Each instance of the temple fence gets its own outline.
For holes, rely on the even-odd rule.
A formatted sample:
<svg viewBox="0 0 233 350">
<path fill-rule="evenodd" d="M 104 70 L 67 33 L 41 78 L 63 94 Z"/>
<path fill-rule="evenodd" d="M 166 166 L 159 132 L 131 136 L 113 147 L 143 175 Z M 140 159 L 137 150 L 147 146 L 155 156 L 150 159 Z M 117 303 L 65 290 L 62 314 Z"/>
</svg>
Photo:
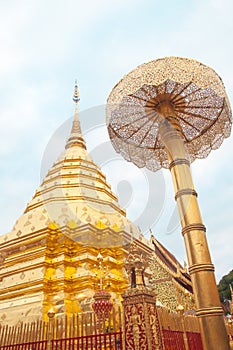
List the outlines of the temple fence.
<svg viewBox="0 0 233 350">
<path fill-rule="evenodd" d="M 47 321 L 38 320 L 30 323 L 22 323 L 11 326 L 5 325 L 0 327 L 0 350 L 84 350 L 123 350 L 122 338 L 123 328 L 121 311 L 113 309 L 110 316 L 104 323 L 99 322 L 93 312 L 89 312 L 80 314 L 75 314 L 70 317 L 61 316 L 57 315 Z M 170 311 L 164 308 L 158 307 L 158 313 L 160 326 L 165 350 L 202 350 L 202 346 L 198 320 L 196 316 L 192 315 L 185 315 Z M 229 323 L 225 323 L 230 341 L 233 337 L 233 326 Z"/>
</svg>

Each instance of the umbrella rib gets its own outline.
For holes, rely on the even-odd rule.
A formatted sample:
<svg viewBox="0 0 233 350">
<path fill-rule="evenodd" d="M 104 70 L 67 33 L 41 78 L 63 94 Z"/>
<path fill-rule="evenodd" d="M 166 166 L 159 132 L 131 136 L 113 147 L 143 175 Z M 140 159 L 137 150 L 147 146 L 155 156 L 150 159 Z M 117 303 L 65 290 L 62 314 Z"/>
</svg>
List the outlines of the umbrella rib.
<svg viewBox="0 0 233 350">
<path fill-rule="evenodd" d="M 166 80 L 166 82 L 169 81 L 173 81 L 175 83 L 172 90 L 168 93 L 170 94 L 173 94 L 175 89 L 176 89 L 176 88 L 178 84 L 176 81 L 170 80 Z"/>
<path fill-rule="evenodd" d="M 190 116 L 190 115 L 194 117 L 197 117 L 204 120 L 211 121 L 209 120 L 212 120 L 207 117 L 202 116 L 201 114 L 197 114 L 195 113 L 182 111 L 181 113 L 186 115 Z"/>
<path fill-rule="evenodd" d="M 154 109 L 152 109 L 152 110 L 146 113 L 148 119 L 148 116 L 150 118 L 151 116 L 151 118 L 155 116 L 157 113 L 158 112 Z"/>
<path fill-rule="evenodd" d="M 134 133 L 130 134 L 130 136 L 125 139 L 128 139 L 134 135 L 142 128 L 149 122 L 150 122 L 150 120 L 146 120 L 144 124 L 141 126 L 137 128 L 138 129 L 132 132 Z"/>
<path fill-rule="evenodd" d="M 128 96 L 130 96 L 130 97 L 140 100 L 147 102 L 147 99 L 141 98 L 143 97 L 135 96 L 132 94 Z"/>
<path fill-rule="evenodd" d="M 146 99 L 139 97 L 136 96 L 135 98 L 139 98 L 139 99 L 144 101 L 147 102 L 147 97 Z M 149 94 L 148 93 L 142 86 L 141 89 L 139 90 L 142 90 L 145 94 Z M 137 89 L 136 93 L 138 91 Z M 133 96 L 132 94 L 131 96 Z"/>
<path fill-rule="evenodd" d="M 153 148 L 155 151 L 156 147 L 156 146 L 158 142 L 158 135 L 155 139 L 155 142 Z M 154 124 L 155 124 L 155 123 L 154 122 Z"/>
<path fill-rule="evenodd" d="M 177 103 L 178 102 L 180 101 L 178 100 L 182 100 L 187 97 L 193 94 L 194 94 L 199 91 L 203 91 L 201 90 L 203 89 L 199 88 L 198 89 L 184 96 L 180 96 L 182 97 L 176 99 L 176 96 L 178 96 L 177 94 L 174 99 L 173 97 L 172 100 L 172 101 Z M 188 102 L 202 101 L 206 100 L 211 97 L 213 96 L 209 95 L 208 96 L 204 96 L 200 98 L 196 99 L 194 99 Z M 210 106 L 209 108 L 211 108 Z"/>
<path fill-rule="evenodd" d="M 115 129 L 117 131 L 127 126 L 129 126 L 129 125 L 134 123 L 146 117 L 144 115 L 142 116 L 141 117 L 136 119 L 132 122 L 127 122 L 129 123 L 120 126 L 119 128 Z"/>
<path fill-rule="evenodd" d="M 156 146 L 158 142 L 158 137 L 156 137 L 155 142 L 153 148 L 155 151 L 156 147 Z"/>
<path fill-rule="evenodd" d="M 212 120 L 212 122 L 210 126 L 208 127 L 211 128 L 218 120 L 218 118 L 215 119 L 216 120 Z M 218 113 L 218 117 L 220 117 L 219 116 L 222 112 L 224 107 L 224 103 L 219 114 Z M 205 130 L 202 130 L 201 133 L 202 136 L 204 134 Z M 194 138 L 195 139 L 200 136 L 200 135 L 199 135 Z"/>
<path fill-rule="evenodd" d="M 141 141 L 140 140 L 139 147 L 145 139 L 149 133 L 151 129 L 150 127 Z"/>
<path fill-rule="evenodd" d="M 146 137 L 149 133 L 151 129 L 150 127 L 149 129 L 146 133 L 143 139 L 140 143 L 140 145 L 141 145 L 143 141 L 144 141 Z M 155 121 L 152 125 L 152 128 L 155 124 Z M 156 141 L 155 144 L 157 142 L 157 138 L 156 137 Z"/>
<path fill-rule="evenodd" d="M 188 96 L 189 96 L 197 92 L 202 90 L 202 88 L 195 85 L 197 88 L 197 89 L 186 94 L 185 97 Z M 191 87 L 189 86 L 193 83 L 191 81 L 188 86 L 187 86 L 179 92 L 184 92 L 186 88 Z"/>
<path fill-rule="evenodd" d="M 170 90 L 169 94 L 172 94 L 177 86 L 179 84 L 177 82 L 169 79 L 168 78 L 165 82 L 165 93 L 168 93 L 167 91 L 168 83 L 168 82 L 172 82 L 175 83 L 171 91 Z"/>
<path fill-rule="evenodd" d="M 201 132 L 201 130 L 199 129 L 194 125 L 190 123 L 186 120 L 179 116 L 179 117 L 183 122 L 187 124 L 191 127 L 195 129 L 196 131 Z"/>
<path fill-rule="evenodd" d="M 211 95 L 206 95 L 208 96 L 204 96 L 200 98 L 194 99 L 188 102 L 203 101 L 204 101 L 210 98 L 211 97 L 215 97 Z M 223 100 L 223 98 L 218 96 L 219 99 Z M 186 97 L 190 95 L 191 94 L 184 96 Z M 193 93 L 195 93 L 199 90 L 197 90 Z"/>
<path fill-rule="evenodd" d="M 175 115 L 178 120 L 180 119 L 184 122 L 188 124 L 190 123 L 188 123 L 180 116 L 179 115 L 175 110 Z M 182 132 L 182 134 L 186 141 L 188 142 L 188 140 L 185 134 Z M 190 126 L 192 126 L 191 124 Z"/>
<path fill-rule="evenodd" d="M 147 94 L 150 98 L 157 98 L 158 94 L 157 87 L 154 85 L 148 85 L 154 88 L 153 89 L 155 90 L 155 96 L 153 97 L 150 95 L 149 96 L 149 92 L 145 90 L 144 86 L 145 86 L 144 84 L 143 87 L 140 89 L 146 93 L 144 94 Z M 148 100 L 145 101 L 148 102 Z"/>
<path fill-rule="evenodd" d="M 201 109 L 199 108 L 206 109 L 217 109 L 222 108 L 222 106 L 220 107 L 214 107 L 209 105 L 205 106 L 193 106 L 185 105 L 186 108 Z M 197 101 L 199 100 L 194 100 Z"/>
<path fill-rule="evenodd" d="M 182 114 L 192 115 L 192 116 L 201 118 L 209 121 L 210 122 L 211 122 L 210 128 L 213 124 L 215 124 L 218 119 L 218 116 L 221 114 L 224 106 L 222 106 L 221 110 L 217 117 L 217 118 L 213 119 L 213 120 L 203 117 L 200 115 L 195 114 L 191 113 L 184 113 Z M 180 118 L 183 120 L 183 119 L 181 116 Z M 195 128 L 194 125 L 193 127 Z M 201 129 L 200 131 L 202 132 Z"/>
<path fill-rule="evenodd" d="M 193 82 L 189 82 L 187 86 L 186 86 L 180 91 L 178 92 L 180 93 L 175 94 L 173 98 L 172 99 L 173 103 L 175 100 L 175 102 L 180 101 L 178 100 L 185 98 L 182 96 L 183 97 L 179 97 L 181 93 L 185 91 L 185 89 L 187 89 L 192 83 Z M 176 97 L 178 97 L 177 101 L 176 98 Z"/>
</svg>

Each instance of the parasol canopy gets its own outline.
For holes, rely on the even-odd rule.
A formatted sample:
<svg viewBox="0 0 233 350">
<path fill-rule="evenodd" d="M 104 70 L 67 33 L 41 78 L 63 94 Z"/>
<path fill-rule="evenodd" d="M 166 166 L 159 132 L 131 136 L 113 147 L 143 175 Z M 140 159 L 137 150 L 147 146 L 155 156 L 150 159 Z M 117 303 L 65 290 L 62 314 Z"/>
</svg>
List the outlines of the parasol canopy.
<svg viewBox="0 0 233 350">
<path fill-rule="evenodd" d="M 109 135 L 115 150 L 127 160 L 132 162 L 139 167 L 146 167 L 154 172 L 162 167 L 169 168 L 169 163 L 167 154 L 159 132 L 160 124 L 165 120 L 160 110 L 162 105 L 166 103 L 173 112 L 173 121 L 179 126 L 180 134 L 184 142 L 185 148 L 191 162 L 198 158 L 205 158 L 211 150 L 219 148 L 224 138 L 229 137 L 231 129 L 231 110 L 222 80 L 213 69 L 192 59 L 173 57 L 166 57 L 139 66 L 120 80 L 110 93 L 107 105 L 107 123 Z"/>
</svg>

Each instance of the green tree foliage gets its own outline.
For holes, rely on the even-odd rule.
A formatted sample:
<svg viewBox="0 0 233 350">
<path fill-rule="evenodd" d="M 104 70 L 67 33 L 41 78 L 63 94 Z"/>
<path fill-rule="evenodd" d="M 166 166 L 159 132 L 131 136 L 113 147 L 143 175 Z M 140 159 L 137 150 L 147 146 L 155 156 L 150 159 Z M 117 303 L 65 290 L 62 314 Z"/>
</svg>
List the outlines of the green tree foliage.
<svg viewBox="0 0 233 350">
<path fill-rule="evenodd" d="M 223 303 L 225 299 L 231 300 L 231 293 L 229 285 L 231 284 L 233 289 L 233 270 L 226 275 L 222 277 L 218 285 L 218 290 L 221 302 Z"/>
</svg>

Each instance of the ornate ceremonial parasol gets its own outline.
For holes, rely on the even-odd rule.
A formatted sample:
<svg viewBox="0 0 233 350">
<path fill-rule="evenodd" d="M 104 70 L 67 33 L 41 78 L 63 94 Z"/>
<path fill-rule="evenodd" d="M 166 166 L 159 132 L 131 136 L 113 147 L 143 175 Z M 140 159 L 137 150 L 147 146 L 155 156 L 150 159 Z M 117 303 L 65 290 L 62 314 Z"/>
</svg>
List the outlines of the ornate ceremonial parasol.
<svg viewBox="0 0 233 350">
<path fill-rule="evenodd" d="M 177 122 L 182 131 L 182 137 L 191 162 L 197 158 L 205 158 L 211 150 L 219 147 L 225 137 L 229 137 L 231 128 L 230 107 L 221 78 L 210 68 L 192 59 L 173 57 L 168 57 L 141 65 L 124 77 L 113 89 L 108 99 L 107 118 L 108 128 L 111 140 L 117 152 L 120 152 L 125 159 L 134 163 L 139 167 L 146 167 L 154 172 L 162 167 L 168 168 L 169 164 L 167 153 L 160 135 L 159 128 L 164 117 L 160 110 L 162 106 L 167 105 L 171 107 L 173 115 L 173 122 Z"/>
<path fill-rule="evenodd" d="M 206 157 L 212 149 L 217 149 L 221 144 L 224 138 L 230 136 L 231 124 L 231 110 L 224 86 L 220 77 L 209 67 L 191 59 L 173 57 L 169 57 L 144 64 L 138 67 L 125 76 L 113 89 L 108 99 L 107 112 L 107 121 L 110 138 L 114 147 L 126 160 L 131 161 L 139 167 L 146 167 L 154 172 L 162 167 L 171 169 L 175 192 L 189 264 L 189 271 L 191 276 L 197 307 L 197 315 L 199 316 L 204 349 L 229 349 L 228 341 L 214 275 L 214 269 L 210 256 L 205 233 L 206 229 L 202 222 L 197 200 L 197 195 L 193 184 L 189 166 L 194 159 Z"/>
</svg>

